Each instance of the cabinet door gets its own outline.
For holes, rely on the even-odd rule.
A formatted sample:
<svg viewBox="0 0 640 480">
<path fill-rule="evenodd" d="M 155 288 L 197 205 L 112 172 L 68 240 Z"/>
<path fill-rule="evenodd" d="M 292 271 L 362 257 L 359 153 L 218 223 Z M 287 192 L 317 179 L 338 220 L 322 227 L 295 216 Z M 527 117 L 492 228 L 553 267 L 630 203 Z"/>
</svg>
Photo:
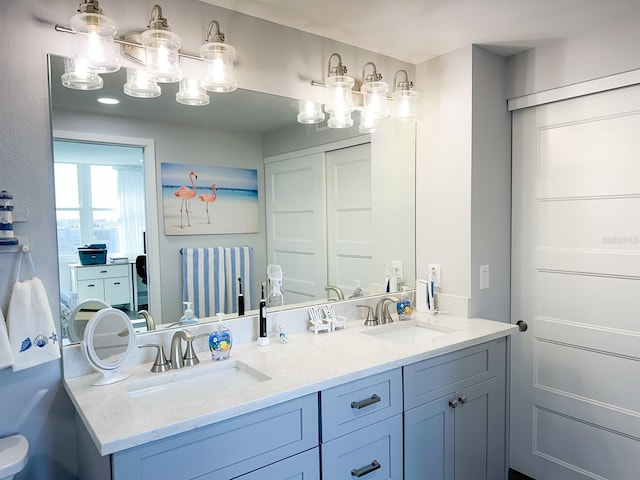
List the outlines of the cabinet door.
<svg viewBox="0 0 640 480">
<path fill-rule="evenodd" d="M 104 280 L 104 300 L 110 305 L 116 305 L 129 304 L 131 297 L 131 289 L 129 279 L 129 277 L 117 277 L 115 278 L 109 278 Z"/>
<path fill-rule="evenodd" d="M 78 297 L 78 301 L 81 302 L 88 299 L 99 299 L 104 300 L 104 279 L 93 279 L 91 280 L 78 280 L 77 285 Z"/>
<path fill-rule="evenodd" d="M 319 448 L 315 448 L 278 462 L 242 476 L 236 478 L 239 480 L 320 480 L 319 465 Z"/>
<path fill-rule="evenodd" d="M 504 388 L 501 388 L 496 377 L 462 390 L 456 394 L 458 404 L 455 410 L 455 480 L 492 480 L 505 478 L 505 401 Z"/>
<path fill-rule="evenodd" d="M 432 401 L 405 412 L 404 423 L 404 467 L 406 479 L 445 480 L 453 480 L 454 476 L 454 410 L 448 403 L 455 398 L 452 394 Z"/>
</svg>

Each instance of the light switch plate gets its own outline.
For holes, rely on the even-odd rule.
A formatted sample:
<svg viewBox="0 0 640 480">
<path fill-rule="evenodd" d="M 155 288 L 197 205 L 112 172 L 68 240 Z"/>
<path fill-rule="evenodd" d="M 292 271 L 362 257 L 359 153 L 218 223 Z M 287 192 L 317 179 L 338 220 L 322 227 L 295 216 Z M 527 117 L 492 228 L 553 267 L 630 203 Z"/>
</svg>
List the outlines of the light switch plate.
<svg viewBox="0 0 640 480">
<path fill-rule="evenodd" d="M 481 265 L 480 268 L 480 272 L 479 289 L 482 290 L 488 289 L 490 285 L 490 276 L 489 265 Z"/>
</svg>

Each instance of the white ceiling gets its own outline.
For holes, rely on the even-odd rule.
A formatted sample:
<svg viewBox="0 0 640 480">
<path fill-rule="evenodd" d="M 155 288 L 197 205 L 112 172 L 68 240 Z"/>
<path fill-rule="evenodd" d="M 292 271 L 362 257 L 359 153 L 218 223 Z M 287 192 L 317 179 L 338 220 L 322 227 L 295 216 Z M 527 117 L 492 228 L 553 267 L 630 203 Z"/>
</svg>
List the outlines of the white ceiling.
<svg viewBox="0 0 640 480">
<path fill-rule="evenodd" d="M 415 64 L 471 44 L 485 45 L 500 54 L 507 56 L 518 51 L 537 46 L 546 41 L 583 35 L 593 30 L 628 22 L 640 23 L 640 0 L 201 0 L 208 3 L 342 42 Z"/>
</svg>

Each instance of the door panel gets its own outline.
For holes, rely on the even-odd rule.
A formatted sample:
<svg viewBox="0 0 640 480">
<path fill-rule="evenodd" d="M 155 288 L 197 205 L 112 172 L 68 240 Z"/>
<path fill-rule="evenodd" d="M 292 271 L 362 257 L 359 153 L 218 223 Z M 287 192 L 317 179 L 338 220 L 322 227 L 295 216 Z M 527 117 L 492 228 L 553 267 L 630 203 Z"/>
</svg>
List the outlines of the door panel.
<svg viewBox="0 0 640 480">
<path fill-rule="evenodd" d="M 603 479 L 625 479 L 637 476 L 637 460 L 640 456 L 640 391 L 635 380 L 640 377 L 640 324 L 637 319 L 640 308 L 640 148 L 640 86 L 635 86 L 514 112 L 513 120 L 512 321 L 525 320 L 530 328 L 512 339 L 511 426 L 511 467 L 540 480 Z"/>
</svg>

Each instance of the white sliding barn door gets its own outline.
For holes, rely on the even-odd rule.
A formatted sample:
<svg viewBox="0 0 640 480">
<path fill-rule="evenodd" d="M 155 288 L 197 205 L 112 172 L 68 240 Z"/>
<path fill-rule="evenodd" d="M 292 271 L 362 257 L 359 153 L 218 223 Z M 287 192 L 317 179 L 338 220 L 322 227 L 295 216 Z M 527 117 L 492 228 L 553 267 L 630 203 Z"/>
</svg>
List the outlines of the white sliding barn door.
<svg viewBox="0 0 640 480">
<path fill-rule="evenodd" d="M 640 478 L 640 85 L 513 112 L 512 321 L 525 320 L 529 329 L 512 337 L 511 421 L 511 467 L 539 480 L 576 480 L 595 479 L 628 480 Z"/>
<path fill-rule="evenodd" d="M 280 265 L 284 274 L 283 288 L 284 300 L 287 305 L 326 297 L 325 285 L 326 277 L 325 178 L 324 153 L 319 153 L 266 164 L 265 169 L 267 233 L 267 254 L 269 263 Z"/>
<path fill-rule="evenodd" d="M 327 222 L 328 244 L 328 283 L 340 287 L 347 297 L 352 294 L 357 281 L 364 290 L 368 293 L 370 284 L 373 280 L 373 247 L 371 174 L 371 143 L 326 152 L 327 173 Z"/>
</svg>

